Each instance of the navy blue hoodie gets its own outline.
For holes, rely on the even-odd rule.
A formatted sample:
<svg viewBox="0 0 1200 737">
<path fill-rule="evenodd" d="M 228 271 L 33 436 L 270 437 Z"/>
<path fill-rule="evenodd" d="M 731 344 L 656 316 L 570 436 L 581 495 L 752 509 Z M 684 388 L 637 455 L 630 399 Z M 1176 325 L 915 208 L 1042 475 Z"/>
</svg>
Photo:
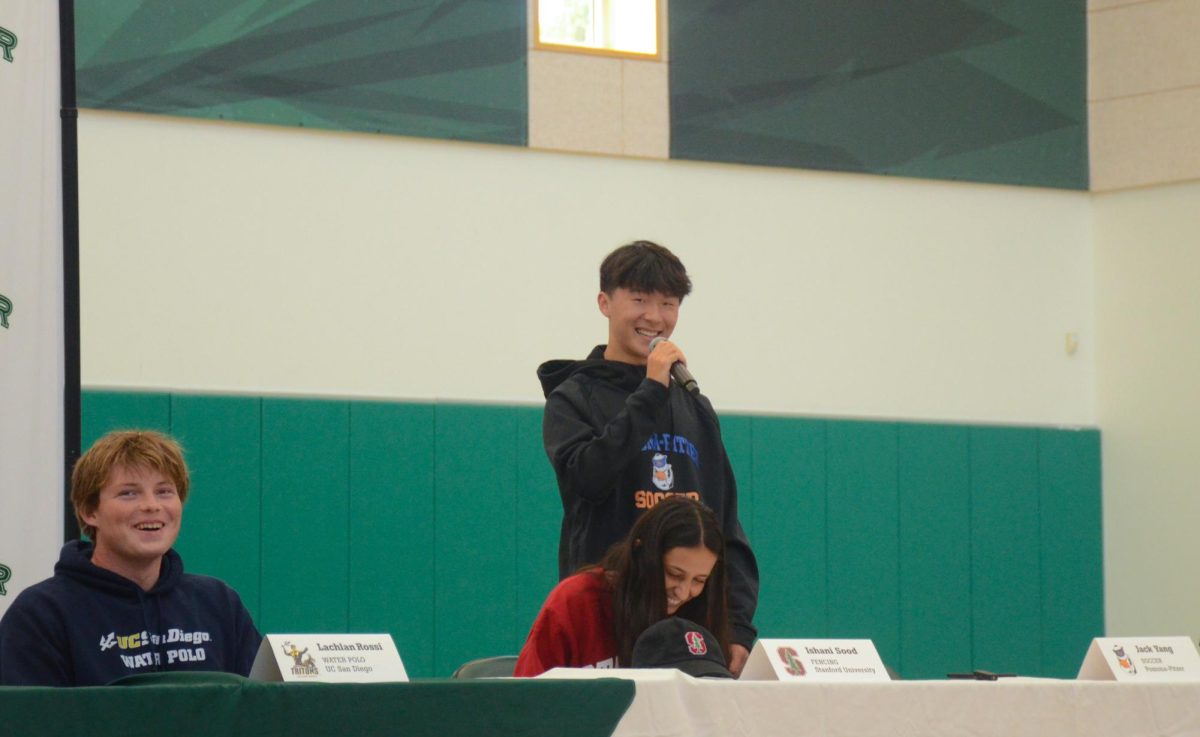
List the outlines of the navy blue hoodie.
<svg viewBox="0 0 1200 737">
<path fill-rule="evenodd" d="M 733 641 L 750 649 L 757 634 L 752 621 L 757 604 L 759 581 L 757 562 L 738 518 L 736 481 L 721 436 L 717 415 L 706 397 L 692 395 L 673 383 L 669 389 L 646 375 L 645 367 L 603 359 L 605 345 L 597 346 L 585 360 L 551 360 L 539 366 L 538 375 L 547 399 L 543 420 L 544 448 L 555 470 L 564 511 L 559 548 L 559 576 L 564 579 L 581 567 L 599 562 L 609 546 L 625 537 L 639 516 L 667 495 L 682 494 L 701 500 L 716 513 L 726 539 Z"/>
<path fill-rule="evenodd" d="M 132 581 L 91 563 L 92 544 L 73 540 L 63 547 L 53 577 L 24 590 L 13 602 L 0 623 L 0 685 L 82 686 L 103 685 L 127 675 L 160 671 L 221 671 L 248 676 L 261 638 L 236 592 L 216 578 L 184 573 L 181 558 L 172 548 L 163 558 L 159 579 L 149 592 Z"/>
</svg>

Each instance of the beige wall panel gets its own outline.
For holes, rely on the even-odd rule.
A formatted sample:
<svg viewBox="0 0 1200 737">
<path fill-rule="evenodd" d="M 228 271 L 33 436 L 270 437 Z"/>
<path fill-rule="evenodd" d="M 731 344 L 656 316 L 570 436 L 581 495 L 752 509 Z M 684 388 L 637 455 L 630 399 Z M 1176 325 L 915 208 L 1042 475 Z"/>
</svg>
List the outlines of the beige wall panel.
<svg viewBox="0 0 1200 737">
<path fill-rule="evenodd" d="M 636 237 L 661 241 L 681 255 L 695 283 L 676 332 L 704 389 L 721 410 L 1059 424 L 1095 423 L 1090 195 L 1085 193 L 716 164 L 530 151 L 524 148 L 85 111 L 80 116 L 82 367 L 85 385 L 431 399 L 540 402 L 535 367 L 547 358 L 582 356 L 605 336 L 606 325 L 596 306 L 597 267 L 605 252 Z M 1077 354 L 1063 352 L 1066 331 L 1081 335 Z"/>
<path fill-rule="evenodd" d="M 625 155 L 653 158 L 668 158 L 670 137 L 669 68 L 664 62 L 622 61 L 623 79 L 622 109 L 624 152 Z"/>
<path fill-rule="evenodd" d="M 1089 99 L 1097 101 L 1200 85 L 1200 3 L 1195 0 L 1157 0 L 1090 13 L 1088 17 L 1089 80 Z"/>
<path fill-rule="evenodd" d="M 1119 7 L 1131 5 L 1145 4 L 1151 2 L 1157 2 L 1160 0 L 1087 0 L 1087 8 L 1088 12 L 1104 10 Z"/>
<path fill-rule="evenodd" d="M 1200 87 L 1149 95 L 1090 103 L 1089 108 L 1089 134 L 1091 185 L 1092 191 L 1104 191 L 1200 178 L 1200 112 Z"/>
<path fill-rule="evenodd" d="M 529 86 L 529 146 L 534 148 L 620 155 L 623 151 L 622 124 L 622 59 L 603 56 L 530 50 L 528 62 Z"/>
<path fill-rule="evenodd" d="M 1196 430 L 1200 417 L 1200 394 L 1195 387 L 1200 373 L 1200 244 L 1200 183 L 1193 183 L 1096 196 L 1094 200 L 1098 410 L 1102 436 L 1106 578 L 1106 621 L 1109 635 L 1156 633 L 1200 636 L 1200 588 L 1195 585 L 1196 525 L 1200 515 L 1200 456 Z"/>
</svg>

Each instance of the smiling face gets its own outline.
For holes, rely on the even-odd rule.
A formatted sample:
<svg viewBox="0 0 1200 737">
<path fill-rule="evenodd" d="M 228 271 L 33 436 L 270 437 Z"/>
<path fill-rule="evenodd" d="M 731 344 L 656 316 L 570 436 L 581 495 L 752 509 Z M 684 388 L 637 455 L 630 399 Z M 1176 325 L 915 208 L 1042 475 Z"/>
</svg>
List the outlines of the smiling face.
<svg viewBox="0 0 1200 737">
<path fill-rule="evenodd" d="M 703 591 L 717 561 L 716 553 L 701 545 L 687 548 L 681 547 L 670 548 L 663 556 L 667 602 L 666 613 L 669 617 L 674 615 L 680 607 L 699 596 Z"/>
<path fill-rule="evenodd" d="M 141 467 L 115 466 L 101 489 L 94 509 L 84 514 L 82 519 L 95 528 L 95 543 L 92 560 L 94 564 L 138 581 L 137 573 L 157 565 L 161 558 L 173 545 L 179 533 L 182 513 L 182 502 L 175 483 L 158 471 Z"/>
<path fill-rule="evenodd" d="M 660 292 L 641 292 L 619 287 L 610 293 L 600 292 L 598 302 L 600 310 L 609 322 L 608 345 L 604 355 L 606 359 L 637 365 L 646 365 L 649 353 L 649 344 L 655 337 L 670 338 L 679 317 L 680 298 L 666 295 Z"/>
</svg>

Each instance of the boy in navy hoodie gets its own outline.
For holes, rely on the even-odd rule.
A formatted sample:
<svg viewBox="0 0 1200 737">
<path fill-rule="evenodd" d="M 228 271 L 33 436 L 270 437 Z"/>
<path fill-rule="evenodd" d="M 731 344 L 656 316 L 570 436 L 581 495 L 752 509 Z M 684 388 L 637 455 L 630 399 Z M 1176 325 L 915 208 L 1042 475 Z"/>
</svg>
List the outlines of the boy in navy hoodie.
<svg viewBox="0 0 1200 737">
<path fill-rule="evenodd" d="M 671 366 L 687 359 L 671 340 L 683 299 L 693 287 L 681 261 L 665 247 L 648 241 L 637 241 L 614 250 L 601 263 L 598 308 L 608 322 L 608 343 L 595 347 L 585 360 L 547 360 L 537 371 L 547 400 L 543 420 L 544 447 L 556 473 L 564 513 L 559 544 L 559 576 L 564 579 L 584 566 L 599 563 L 608 547 L 625 536 L 639 516 L 666 497 L 679 494 L 704 502 L 718 516 L 726 539 L 733 639 L 729 670 L 738 675 L 758 634 L 752 622 L 757 603 L 759 583 L 757 562 L 738 518 L 736 481 L 723 443 L 717 416 L 705 395 L 690 392 L 671 379 Z"/>
<path fill-rule="evenodd" d="M 80 528 L 94 542 L 70 541 L 63 547 L 53 577 L 23 590 L 0 621 L 0 685 L 82 686 L 106 684 L 128 675 L 160 671 L 219 671 L 248 675 L 261 638 L 238 595 L 224 583 L 212 577 L 184 573 L 181 559 L 172 547 L 180 531 L 183 504 L 188 495 L 189 477 L 179 444 L 158 432 L 121 430 L 102 437 L 78 460 L 72 475 L 71 499 Z"/>
</svg>

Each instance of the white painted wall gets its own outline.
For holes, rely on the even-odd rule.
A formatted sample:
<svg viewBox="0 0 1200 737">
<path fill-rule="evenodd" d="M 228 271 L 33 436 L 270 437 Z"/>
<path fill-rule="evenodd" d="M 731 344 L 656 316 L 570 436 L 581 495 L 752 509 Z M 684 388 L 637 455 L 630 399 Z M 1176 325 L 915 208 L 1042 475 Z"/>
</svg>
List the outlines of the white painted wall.
<svg viewBox="0 0 1200 737">
<path fill-rule="evenodd" d="M 1095 218 L 1097 345 L 1097 393 L 1103 452 L 1107 628 L 1112 635 L 1169 634 L 1200 636 L 1200 592 L 1195 575 L 1197 527 L 1200 522 L 1200 388 L 1200 182 L 1095 196 Z"/>
<path fill-rule="evenodd" d="M 581 356 L 606 333 L 595 303 L 597 265 L 606 252 L 634 238 L 655 239 L 679 253 L 696 283 L 676 333 L 704 390 L 722 410 L 1056 424 L 1095 424 L 1090 198 L 1084 193 L 700 163 L 603 158 L 503 147 L 85 111 L 80 119 L 82 248 L 83 380 L 87 386 L 532 402 L 542 399 L 533 370 L 546 358 Z M 1079 333 L 1080 349 L 1073 357 L 1063 351 L 1065 332 Z"/>
</svg>

